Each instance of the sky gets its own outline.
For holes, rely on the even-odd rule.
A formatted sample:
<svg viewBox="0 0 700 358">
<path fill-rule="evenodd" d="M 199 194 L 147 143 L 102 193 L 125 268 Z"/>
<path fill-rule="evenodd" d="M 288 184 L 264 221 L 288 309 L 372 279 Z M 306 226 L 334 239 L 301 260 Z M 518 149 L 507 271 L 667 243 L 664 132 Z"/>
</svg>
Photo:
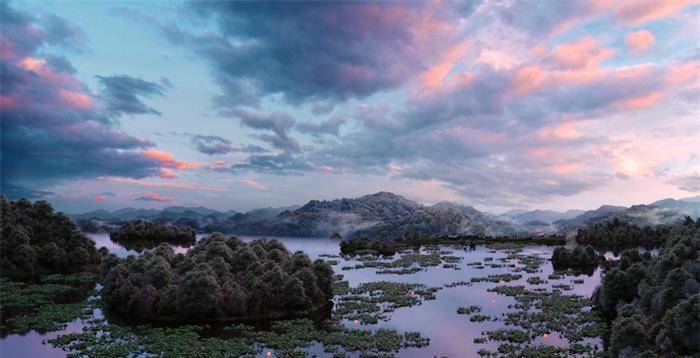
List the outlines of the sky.
<svg viewBox="0 0 700 358">
<path fill-rule="evenodd" d="M 2 193 L 11 198 L 46 199 L 65 212 L 132 207 L 160 208 L 175 205 L 199 205 L 222 210 L 302 204 L 311 199 L 335 199 L 388 190 L 425 204 L 448 200 L 495 212 L 517 209 L 592 209 L 604 204 L 627 205 L 700 195 L 700 2 L 677 0 L 610 1 L 606 0 L 535 1 L 489 0 L 458 2 L 120 2 L 98 1 L 86 2 L 0 1 L 0 112 L 2 123 Z"/>
</svg>

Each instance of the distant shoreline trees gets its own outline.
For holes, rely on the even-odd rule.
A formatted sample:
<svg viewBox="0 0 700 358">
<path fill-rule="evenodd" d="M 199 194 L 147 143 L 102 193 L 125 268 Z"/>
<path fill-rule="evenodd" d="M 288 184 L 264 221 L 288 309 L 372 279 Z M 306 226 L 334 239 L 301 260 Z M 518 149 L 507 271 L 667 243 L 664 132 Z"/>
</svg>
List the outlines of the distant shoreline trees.
<svg viewBox="0 0 700 358">
<path fill-rule="evenodd" d="M 180 227 L 172 225 L 166 225 L 154 223 L 139 219 L 125 223 L 115 230 L 110 233 L 110 239 L 115 242 L 122 245 L 128 249 L 134 249 L 140 252 L 147 248 L 152 248 L 162 243 L 166 243 L 174 245 L 187 247 L 193 245 L 196 240 L 196 233 L 191 227 Z"/>
<path fill-rule="evenodd" d="M 598 248 L 644 247 L 654 247 L 660 245 L 663 237 L 665 237 L 669 230 L 669 225 L 659 225 L 654 227 L 648 226 L 642 227 L 614 218 L 613 220 L 601 223 L 597 223 L 587 228 L 578 230 L 576 237 L 576 242 L 581 245 L 591 245 Z"/>
<path fill-rule="evenodd" d="M 592 246 L 588 245 L 584 247 L 578 246 L 570 250 L 563 247 L 559 247 L 554 250 L 551 259 L 552 264 L 555 270 L 565 270 L 570 268 L 579 270 L 583 270 L 591 273 L 604 259 Z"/>
</svg>

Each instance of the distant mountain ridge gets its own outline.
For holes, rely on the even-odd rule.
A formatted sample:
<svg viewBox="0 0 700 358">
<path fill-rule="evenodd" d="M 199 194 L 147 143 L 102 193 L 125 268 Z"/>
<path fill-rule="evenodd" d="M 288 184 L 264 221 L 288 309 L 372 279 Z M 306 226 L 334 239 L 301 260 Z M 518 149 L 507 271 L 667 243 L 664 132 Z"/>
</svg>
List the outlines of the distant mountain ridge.
<svg viewBox="0 0 700 358">
<path fill-rule="evenodd" d="M 221 232 L 229 234 L 304 237 L 328 237 L 336 232 L 345 238 L 364 236 L 372 237 L 425 236 L 470 234 L 487 236 L 548 234 L 557 232 L 564 233 L 601 222 L 617 219 L 643 226 L 676 221 L 687 215 L 695 218 L 700 217 L 700 197 L 681 199 L 663 199 L 648 205 L 643 204 L 630 207 L 604 205 L 594 210 L 569 210 L 562 212 L 549 210 L 513 211 L 498 215 L 480 211 L 470 206 L 443 201 L 429 207 L 389 192 L 379 192 L 355 198 L 346 198 L 330 200 L 312 200 L 302 206 L 256 209 L 241 213 L 231 210 L 223 212 L 203 207 L 172 206 L 161 210 L 128 208 L 111 211 L 99 209 L 87 213 L 72 215 L 84 231 L 108 230 L 126 221 L 141 219 L 169 225 L 188 226 L 200 232 Z"/>
<path fill-rule="evenodd" d="M 559 231 L 563 232 L 589 226 L 598 223 L 612 220 L 616 218 L 622 221 L 631 223 L 640 226 L 646 226 L 660 224 L 668 224 L 682 219 L 686 216 L 690 216 L 694 219 L 700 218 L 700 196 L 675 200 L 670 198 L 659 200 L 648 205 L 644 204 L 634 205 L 630 207 L 604 205 L 595 210 L 591 210 L 571 219 L 555 221 L 553 224 L 557 226 Z"/>
</svg>

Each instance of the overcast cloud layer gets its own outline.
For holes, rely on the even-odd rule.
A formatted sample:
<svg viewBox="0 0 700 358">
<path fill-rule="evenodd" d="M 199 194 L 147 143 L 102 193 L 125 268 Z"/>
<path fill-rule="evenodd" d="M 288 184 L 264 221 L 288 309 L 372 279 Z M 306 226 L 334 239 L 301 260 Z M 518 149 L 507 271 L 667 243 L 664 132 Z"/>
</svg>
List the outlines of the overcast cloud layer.
<svg viewBox="0 0 700 358">
<path fill-rule="evenodd" d="M 2 192 L 9 196 L 45 197 L 70 210 L 106 207 L 194 204 L 226 209 L 289 205 L 316 198 L 336 198 L 387 189 L 423 202 L 454 200 L 497 211 L 518 207 L 588 208 L 607 203 L 628 205 L 668 197 L 690 196 L 700 194 L 700 72 L 700 5 L 692 1 L 502 1 L 482 2 L 394 2 L 304 3 L 210 2 L 118 7 L 96 4 L 84 9 L 47 3 L 44 7 L 2 2 Z"/>
</svg>

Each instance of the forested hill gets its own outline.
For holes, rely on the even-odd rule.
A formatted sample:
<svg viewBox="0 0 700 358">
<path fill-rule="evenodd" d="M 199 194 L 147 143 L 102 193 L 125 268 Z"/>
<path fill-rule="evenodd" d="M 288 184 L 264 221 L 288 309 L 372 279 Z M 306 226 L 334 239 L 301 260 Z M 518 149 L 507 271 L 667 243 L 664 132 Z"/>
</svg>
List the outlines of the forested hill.
<svg viewBox="0 0 700 358">
<path fill-rule="evenodd" d="M 355 237 L 359 236 L 380 237 L 415 235 L 431 236 L 436 235 L 479 234 L 513 234 L 516 230 L 511 224 L 492 215 L 480 212 L 474 208 L 444 203 L 432 207 L 428 207 L 389 192 L 381 192 L 352 199 L 345 198 L 328 201 L 313 200 L 296 210 L 286 211 L 271 219 L 244 223 L 236 227 L 234 231 L 243 234 L 294 236 L 327 237 L 336 232 L 343 237 Z"/>
<path fill-rule="evenodd" d="M 676 222 L 686 215 L 697 219 L 700 209 L 700 201 L 696 198 L 661 200 L 648 205 L 637 205 L 628 207 L 605 205 L 595 210 L 558 212 L 541 210 L 527 211 L 515 211 L 500 215 L 496 215 L 480 211 L 472 207 L 448 202 L 441 202 L 431 206 L 426 206 L 389 192 L 379 192 L 355 198 L 346 198 L 331 200 L 312 200 L 302 206 L 256 209 L 241 214 L 232 210 L 223 212 L 201 207 L 170 207 L 162 210 L 129 208 L 112 211 L 99 210 L 73 216 L 84 232 L 110 231 L 129 221 L 141 219 L 164 225 L 187 226 L 203 233 L 220 232 L 228 234 L 304 237 L 328 237 L 336 233 L 344 238 L 363 236 L 373 237 L 422 236 L 470 234 L 489 236 L 512 235 L 531 235 L 569 232 L 614 219 L 642 226 Z"/>
</svg>

